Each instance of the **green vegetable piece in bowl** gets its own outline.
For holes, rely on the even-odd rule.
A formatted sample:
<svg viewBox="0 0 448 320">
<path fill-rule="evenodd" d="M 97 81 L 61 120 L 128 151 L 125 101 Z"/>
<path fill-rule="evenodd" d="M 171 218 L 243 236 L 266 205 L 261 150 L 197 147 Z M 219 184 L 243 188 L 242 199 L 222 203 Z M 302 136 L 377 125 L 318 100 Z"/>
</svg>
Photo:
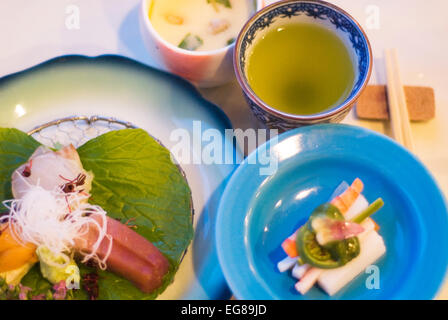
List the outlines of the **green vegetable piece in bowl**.
<svg viewBox="0 0 448 320">
<path fill-rule="evenodd" d="M 220 4 L 227 8 L 232 8 L 230 1 L 231 0 L 207 0 L 207 3 L 212 4 L 215 8 L 215 9 L 217 8 L 217 4 Z"/>
<path fill-rule="evenodd" d="M 180 43 L 178 47 L 184 49 L 192 51 L 194 51 L 203 45 L 203 41 L 200 37 L 196 35 L 192 35 L 191 33 L 188 33 Z"/>
<path fill-rule="evenodd" d="M 227 40 L 226 44 L 229 45 L 233 44 L 236 40 L 236 38 L 232 38 L 228 40 Z"/>
<path fill-rule="evenodd" d="M 360 244 L 357 237 L 353 237 L 343 240 L 333 241 L 324 245 L 320 245 L 316 238 L 316 230 L 312 229 L 313 221 L 319 219 L 327 219 L 341 221 L 345 221 L 344 217 L 338 209 L 332 204 L 326 203 L 316 208 L 310 217 L 309 221 L 301 228 L 297 234 L 296 241 L 297 248 L 302 261 L 312 266 L 323 269 L 333 269 L 343 266 L 360 254 Z"/>
</svg>

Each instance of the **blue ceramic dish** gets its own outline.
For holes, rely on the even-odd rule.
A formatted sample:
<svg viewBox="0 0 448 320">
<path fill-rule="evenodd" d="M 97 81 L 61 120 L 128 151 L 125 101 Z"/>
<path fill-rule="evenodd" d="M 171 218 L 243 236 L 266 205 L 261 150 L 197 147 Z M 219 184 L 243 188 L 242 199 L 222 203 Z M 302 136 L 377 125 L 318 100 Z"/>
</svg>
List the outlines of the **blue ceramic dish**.
<svg viewBox="0 0 448 320">
<path fill-rule="evenodd" d="M 226 188 L 219 206 L 216 235 L 219 261 L 231 289 L 237 298 L 243 299 L 433 299 L 444 279 L 448 261 L 448 219 L 447 208 L 442 195 L 430 174 L 417 159 L 400 146 L 388 138 L 363 128 L 341 125 L 328 124 L 300 128 L 281 135 L 277 143 L 272 140 L 266 144 L 278 161 L 278 170 L 271 176 L 259 176 L 260 164 L 253 164 L 263 147 L 259 148 L 246 159 L 233 175 Z M 385 241 L 387 252 L 376 264 L 380 271 L 380 289 L 366 289 L 366 280 L 369 274 L 362 274 L 332 298 L 316 286 L 303 296 L 294 290 L 295 279 L 288 272 L 280 273 L 276 267 L 277 262 L 286 256 L 280 246 L 281 242 L 305 222 L 315 207 L 327 201 L 334 190 L 343 180 L 352 182 L 358 176 L 365 184 L 364 195 L 370 201 L 382 196 L 386 205 L 373 216 L 380 227 L 379 232 Z"/>
<path fill-rule="evenodd" d="M 364 31 L 354 18 L 337 6 L 320 0 L 307 0 L 303 1 L 293 0 L 287 0 L 273 3 L 256 13 L 246 24 L 241 31 L 235 44 L 234 59 L 234 65 L 236 76 L 242 88 L 249 106 L 258 119 L 270 127 L 285 130 L 308 124 L 312 124 L 341 121 L 351 109 L 367 84 L 370 77 L 372 65 L 372 54 L 369 41 Z M 290 114 L 276 110 L 274 106 L 268 105 L 258 97 L 249 85 L 246 72 L 246 61 L 250 55 L 254 44 L 262 40 L 267 31 L 272 30 L 289 23 L 298 23 L 317 24 L 333 32 L 344 42 L 350 53 L 355 70 L 355 79 L 352 90 L 344 102 L 320 113 L 311 115 L 300 115 Z"/>
</svg>

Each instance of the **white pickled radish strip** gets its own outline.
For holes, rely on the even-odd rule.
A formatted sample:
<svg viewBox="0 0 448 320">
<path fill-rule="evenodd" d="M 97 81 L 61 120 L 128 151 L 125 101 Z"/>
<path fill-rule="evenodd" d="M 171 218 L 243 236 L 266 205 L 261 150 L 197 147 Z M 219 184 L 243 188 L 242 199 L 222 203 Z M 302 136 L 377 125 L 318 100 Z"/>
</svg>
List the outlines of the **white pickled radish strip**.
<svg viewBox="0 0 448 320">
<path fill-rule="evenodd" d="M 300 266 L 297 262 L 292 271 L 292 276 L 295 278 L 300 280 L 311 267 L 311 266 L 307 264 L 301 265 Z"/>
<path fill-rule="evenodd" d="M 288 256 L 287 257 L 279 262 L 278 261 L 277 267 L 280 272 L 284 272 L 292 268 L 297 261 L 297 258 L 292 258 Z"/>
<path fill-rule="evenodd" d="M 320 276 L 325 270 L 316 268 L 310 268 L 310 270 L 308 270 L 303 278 L 295 284 L 295 289 L 300 293 L 303 295 L 307 293 L 314 285 Z"/>
<path fill-rule="evenodd" d="M 365 219 L 361 224 L 361 225 L 364 229 L 364 231 L 360 234 L 359 234 L 358 238 L 360 241 L 368 234 L 372 231 L 374 231 L 376 226 L 372 219 Z"/>
<path fill-rule="evenodd" d="M 369 204 L 365 197 L 361 194 L 360 194 L 344 215 L 345 219 L 349 221 L 352 220 L 366 209 L 368 208 Z"/>
<path fill-rule="evenodd" d="M 372 264 L 382 256 L 385 254 L 386 250 L 383 239 L 376 231 L 370 231 L 369 233 L 360 239 L 361 249 L 359 256 L 340 268 L 329 270 L 325 270 L 318 278 L 318 283 L 322 289 L 326 291 L 330 296 L 336 293 L 354 279 L 358 275 L 364 271 L 368 266 Z"/>
<path fill-rule="evenodd" d="M 346 181 L 343 181 L 334 191 L 330 197 L 329 200 L 330 201 L 339 196 L 347 190 L 350 186 Z"/>
</svg>

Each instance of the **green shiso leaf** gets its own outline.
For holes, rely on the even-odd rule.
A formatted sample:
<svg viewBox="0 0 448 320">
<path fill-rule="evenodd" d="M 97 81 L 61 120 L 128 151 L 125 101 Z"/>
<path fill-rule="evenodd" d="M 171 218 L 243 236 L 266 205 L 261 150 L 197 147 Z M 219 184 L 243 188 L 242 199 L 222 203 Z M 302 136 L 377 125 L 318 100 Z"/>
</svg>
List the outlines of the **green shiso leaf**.
<svg viewBox="0 0 448 320">
<path fill-rule="evenodd" d="M 91 202 L 100 206 L 106 210 L 111 217 L 120 219 L 124 222 L 131 218 L 136 218 L 131 222 L 138 227 L 135 230 L 155 245 L 169 259 L 171 266 L 170 271 L 164 279 L 164 285 L 155 292 L 149 295 L 143 294 L 130 282 L 108 272 L 100 272 L 100 299 L 153 299 L 167 287 L 173 280 L 183 254 L 193 237 L 193 230 L 191 212 L 191 193 L 184 177 L 177 166 L 172 162 L 169 151 L 163 147 L 143 130 L 139 129 L 126 129 L 107 133 L 86 143 L 78 149 L 81 160 L 85 169 L 94 173 L 95 177 L 93 181 Z"/>
<path fill-rule="evenodd" d="M 142 129 L 125 129 L 110 132 L 89 141 L 78 149 L 81 160 L 85 169 L 93 172 L 95 176 L 92 187 L 90 202 L 101 206 L 107 211 L 109 216 L 119 219 L 124 222 L 133 217 L 132 224 L 138 226 L 135 230 L 154 244 L 170 260 L 170 271 L 165 277 L 162 287 L 150 294 L 144 294 L 127 280 L 107 271 L 99 271 L 99 299 L 154 299 L 172 282 L 184 252 L 193 238 L 193 229 L 191 211 L 191 192 L 185 179 L 178 167 L 171 160 L 170 153 Z M 10 178 L 13 171 L 28 159 L 40 143 L 24 133 L 13 129 L 0 129 L 0 178 L 2 178 L 2 187 L 1 200 L 11 198 Z M 32 288 L 33 294 L 46 293 L 52 285 L 42 277 L 37 264 L 22 280 L 23 284 Z M 74 295 L 75 299 L 87 299 L 85 290 L 75 290 Z M 81 275 L 94 271 L 88 267 L 80 265 Z"/>
<path fill-rule="evenodd" d="M 0 128 L 0 201 L 12 198 L 11 183 L 11 177 L 13 172 L 21 165 L 26 162 L 40 144 L 36 140 L 20 130 L 5 128 Z M 7 209 L 0 203 L 0 212 L 4 211 Z"/>
</svg>

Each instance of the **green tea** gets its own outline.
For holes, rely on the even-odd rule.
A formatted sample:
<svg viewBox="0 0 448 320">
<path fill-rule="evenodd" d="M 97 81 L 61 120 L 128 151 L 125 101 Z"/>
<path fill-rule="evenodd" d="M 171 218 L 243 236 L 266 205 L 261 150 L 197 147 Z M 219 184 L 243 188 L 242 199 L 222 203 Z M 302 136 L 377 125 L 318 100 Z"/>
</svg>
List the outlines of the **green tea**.
<svg viewBox="0 0 448 320">
<path fill-rule="evenodd" d="M 339 104 L 347 98 L 351 91 L 353 86 L 355 75 L 354 69 L 348 49 L 340 38 L 332 32 L 318 25 L 303 23 L 291 23 L 267 32 L 254 46 L 248 58 L 246 70 L 249 84 L 257 96 L 267 104 L 277 110 L 291 114 L 306 115 L 319 113 Z"/>
</svg>

